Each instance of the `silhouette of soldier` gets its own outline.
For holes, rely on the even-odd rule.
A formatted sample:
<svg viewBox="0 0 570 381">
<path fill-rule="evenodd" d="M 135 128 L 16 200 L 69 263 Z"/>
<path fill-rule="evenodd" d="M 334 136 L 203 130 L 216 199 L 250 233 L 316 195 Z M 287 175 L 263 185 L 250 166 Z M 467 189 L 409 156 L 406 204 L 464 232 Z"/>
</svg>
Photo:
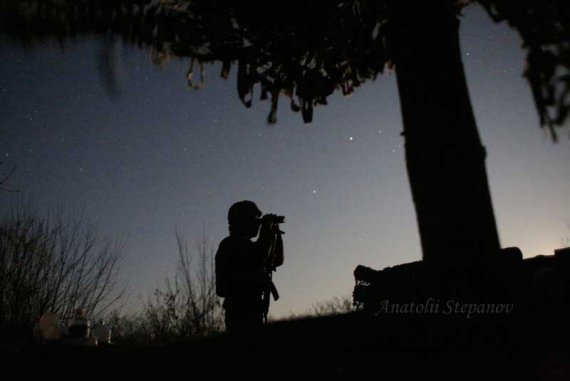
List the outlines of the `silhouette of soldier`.
<svg viewBox="0 0 570 381">
<path fill-rule="evenodd" d="M 283 245 L 278 223 L 284 222 L 284 218 L 271 214 L 267 214 L 262 217 L 262 213 L 253 201 L 240 201 L 231 206 L 228 213 L 229 235 L 221 241 L 215 258 L 216 290 L 218 296 L 224 297 L 223 307 L 225 311 L 225 320 L 226 330 L 228 334 L 245 333 L 253 333 L 261 329 L 266 319 L 269 306 L 269 292 L 273 295 L 275 301 L 279 297 L 271 279 L 271 272 L 283 263 Z M 259 238 L 254 243 L 250 240 L 259 234 Z"/>
</svg>

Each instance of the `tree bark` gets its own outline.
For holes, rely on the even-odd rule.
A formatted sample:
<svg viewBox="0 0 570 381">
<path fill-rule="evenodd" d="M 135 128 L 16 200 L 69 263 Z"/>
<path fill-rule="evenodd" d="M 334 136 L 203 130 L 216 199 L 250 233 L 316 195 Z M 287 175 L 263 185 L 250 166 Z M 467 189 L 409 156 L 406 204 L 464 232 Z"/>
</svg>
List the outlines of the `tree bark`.
<svg viewBox="0 0 570 381">
<path fill-rule="evenodd" d="M 424 260 L 438 265 L 470 265 L 493 258 L 500 248 L 485 166 L 486 153 L 479 137 L 466 83 L 459 43 L 459 24 L 455 11 L 443 5 L 435 6 L 433 1 L 430 6 L 424 6 L 412 11 L 396 7 L 394 11 L 396 20 L 393 38 L 396 73 L 403 119 L 407 169 L 417 216 Z"/>
</svg>

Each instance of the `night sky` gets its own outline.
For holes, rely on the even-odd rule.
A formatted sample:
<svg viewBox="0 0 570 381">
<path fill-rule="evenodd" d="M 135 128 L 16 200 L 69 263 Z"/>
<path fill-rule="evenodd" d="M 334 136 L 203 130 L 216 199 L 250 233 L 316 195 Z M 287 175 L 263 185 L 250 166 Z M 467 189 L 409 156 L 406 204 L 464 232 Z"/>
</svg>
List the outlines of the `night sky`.
<svg viewBox="0 0 570 381">
<path fill-rule="evenodd" d="M 128 243 L 122 276 L 128 278 L 132 303 L 163 284 L 164 277 L 174 274 L 177 258 L 175 232 L 178 228 L 193 245 L 205 231 L 214 249 L 227 232 L 227 210 L 232 203 L 246 199 L 255 201 L 262 211 L 285 215 L 285 263 L 273 276 L 282 298 L 272 305 L 272 317 L 306 313 L 311 304 L 337 296 L 350 296 L 354 283 L 352 272 L 359 263 L 376 269 L 421 259 L 418 231 L 405 166 L 401 118 L 394 74 L 386 75 L 357 89 L 351 97 L 331 96 L 329 106 L 316 108 L 313 123 L 305 126 L 300 115 L 291 112 L 285 99 L 280 103 L 277 126 L 265 125 L 270 103 L 257 101 L 247 110 L 238 99 L 234 67 L 229 80 L 219 78 L 221 64 L 206 66 L 206 86 L 198 91 L 187 88 L 185 76 L 189 61 L 173 60 L 160 69 L 151 65 L 148 53 L 122 45 L 120 97 L 108 97 L 97 68 L 100 41 L 86 38 L 62 47 L 54 43 L 27 49 L 5 41 L 0 42 L 0 152 L 1 172 L 18 165 L 7 186 L 22 190 L 18 193 L 0 193 L 2 208 L 30 198 L 39 211 L 60 205 L 66 210 L 85 210 L 105 237 L 126 236 Z M 570 142 L 567 128 L 561 131 L 561 142 L 555 144 L 539 126 L 527 81 L 522 77 L 524 56 L 519 37 L 504 24 L 495 24 L 477 7 L 467 9 L 462 24 L 462 46 L 469 87 L 479 129 L 488 153 L 487 168 L 502 247 L 519 246 L 526 257 L 551 253 L 570 237 Z"/>
</svg>

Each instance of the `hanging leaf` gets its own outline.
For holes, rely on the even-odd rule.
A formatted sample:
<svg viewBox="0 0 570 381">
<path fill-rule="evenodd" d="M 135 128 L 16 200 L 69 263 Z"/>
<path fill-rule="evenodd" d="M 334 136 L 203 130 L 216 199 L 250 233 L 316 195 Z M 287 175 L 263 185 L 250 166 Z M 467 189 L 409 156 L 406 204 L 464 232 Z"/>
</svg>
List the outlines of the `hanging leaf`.
<svg viewBox="0 0 570 381">
<path fill-rule="evenodd" d="M 304 123 L 311 123 L 313 118 L 313 105 L 311 101 L 307 101 L 303 100 L 301 102 L 301 107 L 302 115 Z"/>
<path fill-rule="evenodd" d="M 290 101 L 291 110 L 295 112 L 299 112 L 301 109 L 301 108 L 295 101 L 293 97 L 291 97 L 291 103 Z"/>
<path fill-rule="evenodd" d="M 189 69 L 188 69 L 186 77 L 187 77 L 187 83 L 190 88 L 197 90 L 202 88 L 205 84 L 205 72 L 204 63 L 200 62 L 193 58 L 191 61 Z M 198 62 L 199 69 L 200 79 L 198 83 L 195 83 L 194 78 L 194 70 L 195 62 Z"/>
<path fill-rule="evenodd" d="M 220 76 L 224 79 L 228 79 L 231 67 L 231 61 L 228 60 L 224 60 L 223 62 L 222 71 Z"/>
<path fill-rule="evenodd" d="M 274 89 L 271 93 L 271 109 L 267 119 L 268 124 L 272 125 L 277 123 L 277 112 L 279 96 L 279 90 Z"/>
<path fill-rule="evenodd" d="M 238 95 L 243 104 L 247 107 L 251 107 L 252 103 L 253 84 L 251 81 L 248 71 L 248 64 L 242 58 L 238 63 L 238 77 L 237 79 Z M 249 99 L 245 99 L 248 97 L 249 95 Z"/>
</svg>

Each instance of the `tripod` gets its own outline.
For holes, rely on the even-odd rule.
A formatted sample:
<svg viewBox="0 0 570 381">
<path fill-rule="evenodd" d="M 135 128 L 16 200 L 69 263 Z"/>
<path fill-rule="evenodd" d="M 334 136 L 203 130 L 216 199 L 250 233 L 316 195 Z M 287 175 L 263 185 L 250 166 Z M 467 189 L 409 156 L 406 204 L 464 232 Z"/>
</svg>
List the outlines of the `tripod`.
<svg viewBox="0 0 570 381">
<path fill-rule="evenodd" d="M 262 297 L 263 313 L 263 320 L 266 325 L 270 302 L 270 294 L 275 302 L 278 300 L 280 296 L 272 280 L 272 273 L 276 271 L 276 267 L 282 264 L 283 260 L 283 248 L 282 235 L 284 232 L 280 230 L 278 224 L 274 224 L 274 232 L 268 251 L 264 268 L 266 279 L 266 286 L 263 291 Z"/>
</svg>

